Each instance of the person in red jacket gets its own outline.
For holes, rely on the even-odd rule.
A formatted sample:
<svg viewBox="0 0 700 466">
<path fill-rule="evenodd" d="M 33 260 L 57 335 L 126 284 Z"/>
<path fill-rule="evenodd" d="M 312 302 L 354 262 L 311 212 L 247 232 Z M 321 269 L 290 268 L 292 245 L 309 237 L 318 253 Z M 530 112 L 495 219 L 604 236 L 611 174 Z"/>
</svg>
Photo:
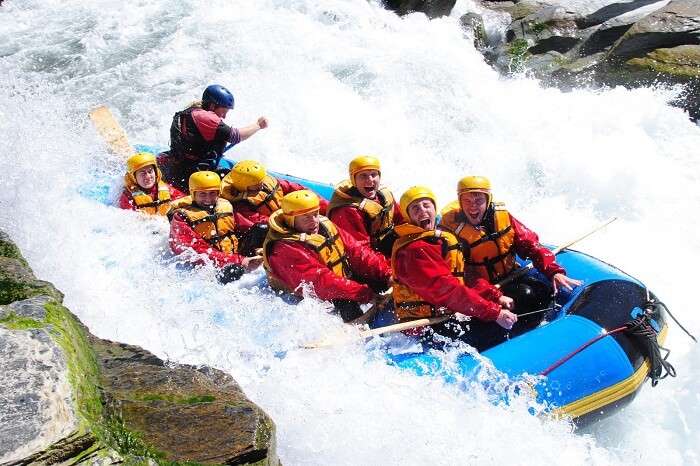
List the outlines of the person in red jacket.
<svg viewBox="0 0 700 466">
<path fill-rule="evenodd" d="M 224 123 L 227 113 L 234 108 L 234 96 L 227 88 L 217 84 L 211 84 L 203 92 L 201 102 L 196 102 L 184 110 L 174 114 L 170 132 L 170 151 L 159 154 L 159 163 L 167 181 L 183 191 L 187 190 L 187 181 L 191 174 L 199 170 L 217 170 L 218 164 L 228 144 L 232 146 L 247 139 L 260 130 L 268 127 L 268 119 L 262 115 L 256 122 L 241 128 L 233 128 Z"/>
<path fill-rule="evenodd" d="M 208 171 L 201 171 L 191 175 L 189 181 L 191 195 L 175 202 L 169 215 L 171 219 L 170 239 L 169 240 L 172 251 L 176 254 L 192 252 L 206 256 L 219 269 L 218 278 L 223 284 L 240 278 L 245 272 L 249 272 L 260 266 L 262 260 L 261 256 L 245 257 L 238 253 L 238 240 L 235 234 L 235 224 L 231 204 L 226 200 L 219 197 L 220 181 L 218 174 Z M 201 258 L 188 261 L 193 265 L 202 264 Z"/>
<path fill-rule="evenodd" d="M 145 152 L 133 154 L 127 161 L 127 172 L 124 177 L 124 188 L 118 200 L 118 205 L 121 209 L 139 211 L 153 215 L 166 215 L 170 209 L 170 201 L 184 197 L 183 193 L 163 181 L 161 173 L 157 165 L 155 155 Z"/>
<path fill-rule="evenodd" d="M 403 217 L 391 191 L 380 185 L 381 179 L 381 168 L 379 159 L 372 156 L 362 155 L 353 159 L 349 165 L 349 179 L 342 182 L 337 185 L 328 207 L 328 216 L 338 227 L 351 235 L 358 241 L 371 247 L 381 259 L 382 254 L 387 261 L 391 254 L 391 246 L 395 238 L 393 234 L 393 228 L 395 224 L 403 223 Z"/>
<path fill-rule="evenodd" d="M 493 202 L 490 180 L 481 176 L 466 176 L 458 182 L 458 200 L 444 208 L 440 225 L 455 234 L 462 242 L 465 260 L 465 281 L 483 293 L 504 293 L 507 297 L 507 306 L 520 314 L 544 308 L 551 301 L 552 291 L 556 292 L 561 288 L 571 290 L 582 283 L 568 277 L 564 269 L 556 263 L 554 254 L 548 249 L 540 245 L 538 235 L 526 227 L 508 212 L 502 203 Z M 531 259 L 535 268 L 551 281 L 551 287 L 531 276 L 525 275 L 509 282 L 500 291 L 494 286 L 517 268 L 516 255 Z M 516 333 L 539 323 L 543 316 L 543 312 L 519 321 Z"/>
<path fill-rule="evenodd" d="M 397 238 L 392 248 L 393 290 L 395 313 L 399 321 L 404 322 L 424 318 L 446 315 L 454 316 L 442 323 L 418 330 L 424 344 L 440 347 L 444 340 L 458 340 L 468 343 L 480 351 L 503 341 L 507 336 L 507 332 L 517 321 L 517 316 L 509 310 L 496 298 L 486 299 L 463 283 L 463 257 L 457 238 L 449 232 L 436 229 L 436 200 L 431 190 L 423 186 L 415 186 L 405 191 L 400 200 L 401 211 L 409 222 L 395 227 Z M 459 316 L 472 318 L 468 324 Z"/>
<path fill-rule="evenodd" d="M 238 236 L 241 240 L 241 250 L 254 250 L 261 247 L 267 233 L 269 216 L 275 211 L 281 208 L 281 201 L 283 196 L 291 192 L 308 189 L 297 183 L 272 177 L 261 163 L 251 160 L 243 160 L 235 164 L 232 169 L 222 180 L 221 197 L 232 203 Z M 320 199 L 320 214 L 325 214 L 328 203 L 325 199 Z"/>
<path fill-rule="evenodd" d="M 315 294 L 319 299 L 332 301 L 343 320 L 348 322 L 363 316 L 360 304 L 371 302 L 378 298 L 377 293 L 388 288 L 391 272 L 384 262 L 377 260 L 368 247 L 358 242 L 351 236 L 339 229 L 327 218 L 319 215 L 319 197 L 307 189 L 286 194 L 282 199 L 280 208 L 269 217 L 269 230 L 263 248 L 264 264 L 270 285 L 274 289 L 303 296 L 303 284 L 311 285 Z"/>
</svg>

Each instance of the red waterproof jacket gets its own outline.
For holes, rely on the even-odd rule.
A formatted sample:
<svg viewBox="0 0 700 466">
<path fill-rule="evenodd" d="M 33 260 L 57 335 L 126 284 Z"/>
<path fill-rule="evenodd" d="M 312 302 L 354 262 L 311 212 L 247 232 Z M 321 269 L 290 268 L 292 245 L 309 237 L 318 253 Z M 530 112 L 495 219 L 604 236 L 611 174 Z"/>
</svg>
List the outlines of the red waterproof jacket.
<svg viewBox="0 0 700 466">
<path fill-rule="evenodd" d="M 301 295 L 301 290 L 296 290 L 303 281 L 312 284 L 317 297 L 323 300 L 345 299 L 363 303 L 370 302 L 374 295 L 372 289 L 368 286 L 346 278 L 340 277 L 320 261 L 318 254 L 308 246 L 299 242 L 282 240 L 273 243 L 268 260 L 273 273 L 277 277 L 285 284 L 288 289 L 295 290 L 296 294 Z M 379 261 L 370 248 L 358 242 L 342 230 L 338 230 L 346 249 L 346 254 L 353 273 L 356 277 L 383 283 L 389 283 L 391 272 L 385 261 Z"/>
<path fill-rule="evenodd" d="M 137 211 L 138 209 L 134 202 L 131 192 L 125 188 L 122 192 L 118 200 L 118 205 L 121 209 Z M 180 191 L 176 188 L 168 184 L 171 200 L 179 199 L 186 195 Z M 156 183 L 148 194 L 150 195 L 152 199 L 158 199 L 158 184 Z"/>
<path fill-rule="evenodd" d="M 200 254 L 204 254 L 212 260 L 215 266 L 219 268 L 229 264 L 241 264 L 243 257 L 235 253 L 226 253 L 214 248 L 199 235 L 187 224 L 186 220 L 176 213 L 173 217 L 171 221 L 169 243 L 172 251 L 176 254 L 180 254 L 186 251 L 192 250 Z M 194 265 L 202 264 L 203 260 L 191 262 Z"/>
<path fill-rule="evenodd" d="M 253 209 L 249 203 L 244 201 L 233 202 L 234 216 L 238 232 L 242 233 L 251 228 L 254 224 L 263 223 L 267 223 L 268 216 L 261 213 Z M 291 192 L 308 189 L 300 184 L 282 179 L 277 179 L 280 187 L 285 195 Z M 327 208 L 329 202 L 323 198 L 319 197 L 320 203 L 320 214 L 325 216 Z"/>
<path fill-rule="evenodd" d="M 390 267 L 390 258 L 385 257 L 382 253 L 371 248 L 371 240 L 363 214 L 357 207 L 350 205 L 334 208 L 329 218 L 340 229 L 351 236 L 360 243 L 370 248 L 370 254 L 376 256 L 376 260 L 385 262 L 387 267 Z M 397 203 L 394 203 L 394 225 L 404 224 L 404 220 Z"/>
<path fill-rule="evenodd" d="M 411 243 L 402 248 L 396 253 L 394 274 L 397 280 L 433 306 L 447 309 L 449 313 L 460 313 L 467 316 L 473 316 L 485 321 L 494 321 L 500 313 L 501 306 L 493 300 L 484 299 L 477 291 L 462 284 L 459 279 L 453 276 L 448 264 L 442 256 L 442 246 L 423 240 L 419 240 Z"/>
<path fill-rule="evenodd" d="M 516 253 L 521 257 L 531 259 L 536 269 L 543 273 L 550 281 L 556 273 L 566 274 L 565 269 L 555 262 L 555 255 L 548 249 L 540 245 L 538 235 L 509 214 L 512 228 L 515 234 L 513 245 Z"/>
<path fill-rule="evenodd" d="M 334 222 L 338 228 L 342 229 L 356 240 L 369 246 L 370 242 L 370 238 L 363 214 L 357 207 L 350 205 L 335 208 L 331 213 L 330 220 Z M 394 223 L 396 226 L 405 222 L 399 208 L 398 204 L 394 203 Z"/>
</svg>

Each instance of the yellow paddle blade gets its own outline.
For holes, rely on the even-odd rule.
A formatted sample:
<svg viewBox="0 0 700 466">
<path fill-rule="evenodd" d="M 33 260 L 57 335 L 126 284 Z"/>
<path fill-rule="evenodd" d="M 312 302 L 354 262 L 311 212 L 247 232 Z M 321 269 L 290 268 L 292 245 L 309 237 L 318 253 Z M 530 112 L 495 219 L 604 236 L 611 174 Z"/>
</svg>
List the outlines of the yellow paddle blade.
<svg viewBox="0 0 700 466">
<path fill-rule="evenodd" d="M 135 151 L 129 142 L 126 133 L 116 120 L 108 107 L 102 105 L 90 111 L 89 116 L 95 127 L 108 146 L 109 150 L 115 154 L 125 159 L 134 154 Z"/>
</svg>

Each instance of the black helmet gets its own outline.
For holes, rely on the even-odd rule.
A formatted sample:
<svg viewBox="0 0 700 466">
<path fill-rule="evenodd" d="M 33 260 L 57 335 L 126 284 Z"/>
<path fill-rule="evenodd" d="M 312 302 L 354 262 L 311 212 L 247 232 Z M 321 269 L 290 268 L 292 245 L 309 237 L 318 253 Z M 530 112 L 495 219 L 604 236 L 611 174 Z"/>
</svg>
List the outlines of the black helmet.
<svg viewBox="0 0 700 466">
<path fill-rule="evenodd" d="M 212 84 L 206 88 L 202 96 L 202 105 L 205 109 L 210 103 L 212 104 L 230 109 L 234 109 L 234 98 L 231 92 L 223 86 L 216 84 Z"/>
</svg>

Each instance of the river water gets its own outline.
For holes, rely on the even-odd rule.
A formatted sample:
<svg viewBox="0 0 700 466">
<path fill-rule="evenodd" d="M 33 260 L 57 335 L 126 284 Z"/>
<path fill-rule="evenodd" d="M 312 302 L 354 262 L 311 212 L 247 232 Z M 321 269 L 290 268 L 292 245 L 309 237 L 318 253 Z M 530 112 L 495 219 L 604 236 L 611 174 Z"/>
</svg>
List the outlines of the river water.
<svg viewBox="0 0 700 466">
<path fill-rule="evenodd" d="M 504 78 L 491 69 L 463 36 L 454 17 L 429 21 L 420 13 L 399 18 L 367 0 L 148 1 L 8 0 L 0 8 L 0 226 L 16 240 L 39 277 L 51 281 L 66 294 L 65 303 L 100 337 L 136 344 L 172 361 L 211 365 L 230 372 L 277 423 L 280 458 L 285 465 L 444 464 L 700 464 L 700 353 L 673 324 L 667 343 L 679 377 L 646 388 L 624 412 L 577 433 L 566 421 L 545 421 L 527 414 L 531 403 L 523 398 L 509 407 L 491 405 L 478 387 L 458 387 L 404 373 L 384 363 L 381 354 L 358 344 L 317 351 L 297 350 L 298 343 L 348 330 L 316 300 L 293 306 L 266 290 L 260 271 L 233 285 L 217 285 L 212 268 L 180 270 L 166 248 L 168 225 L 163 219 L 145 219 L 95 201 L 93 189 L 105 180 L 117 187 L 124 163 L 108 154 L 85 116 L 92 107 L 109 104 L 134 143 L 166 145 L 171 115 L 199 96 L 207 83 L 218 82 L 235 92 L 236 107 L 226 121 L 240 127 L 266 114 L 271 126 L 231 151 L 235 158 L 256 158 L 277 170 L 332 183 L 344 179 L 347 161 L 360 152 L 381 156 L 384 182 L 398 194 L 413 183 L 432 185 L 442 203 L 451 201 L 457 179 L 466 174 L 488 174 L 500 199 L 547 243 L 560 244 L 614 215 L 620 220 L 577 246 L 643 280 L 690 330 L 700 333 L 694 284 L 700 253 L 698 210 L 700 203 L 700 131 L 681 110 L 667 106 L 675 91 L 654 89 L 561 92 L 524 77 Z M 455 12 L 471 11 L 475 5 L 461 0 Z"/>
</svg>

